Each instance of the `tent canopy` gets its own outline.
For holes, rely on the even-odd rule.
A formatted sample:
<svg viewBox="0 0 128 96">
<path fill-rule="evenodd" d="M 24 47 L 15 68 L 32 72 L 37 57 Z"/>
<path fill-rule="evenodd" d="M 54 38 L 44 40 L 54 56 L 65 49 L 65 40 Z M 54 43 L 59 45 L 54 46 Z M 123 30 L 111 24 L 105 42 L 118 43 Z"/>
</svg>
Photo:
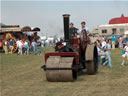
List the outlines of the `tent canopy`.
<svg viewBox="0 0 128 96">
<path fill-rule="evenodd" d="M 123 34 L 128 35 L 128 31 L 124 31 L 126 32 Z"/>
</svg>

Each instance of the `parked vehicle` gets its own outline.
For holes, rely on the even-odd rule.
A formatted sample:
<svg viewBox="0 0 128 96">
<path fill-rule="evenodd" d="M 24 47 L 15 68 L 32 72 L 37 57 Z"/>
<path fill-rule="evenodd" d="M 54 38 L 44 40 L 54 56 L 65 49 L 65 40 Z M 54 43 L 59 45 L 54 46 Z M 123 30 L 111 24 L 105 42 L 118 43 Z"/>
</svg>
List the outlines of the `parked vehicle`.
<svg viewBox="0 0 128 96">
<path fill-rule="evenodd" d="M 124 37 L 123 44 L 123 48 L 126 44 L 127 41 L 128 43 L 128 37 L 126 37 L 125 39 Z"/>
<path fill-rule="evenodd" d="M 32 39 L 33 39 L 37 40 L 35 39 L 39 36 L 37 36 L 37 32 L 41 30 L 37 27 L 33 28 L 32 28 L 28 26 L 25 26 L 21 28 L 19 25 L 7 25 L 0 23 L 0 27 L 1 25 L 0 30 L 0 51 L 4 51 L 5 49 L 5 47 L 4 42 L 7 41 L 8 53 L 11 53 L 11 50 L 9 48 L 9 41 L 12 40 L 14 42 L 13 47 L 14 47 L 12 51 L 12 53 L 16 52 L 17 50 L 17 44 L 16 43 L 17 39 L 29 39 L 27 40 L 32 41 Z M 29 32 L 33 32 L 33 36 L 28 35 L 28 33 L 31 33 Z"/>
</svg>

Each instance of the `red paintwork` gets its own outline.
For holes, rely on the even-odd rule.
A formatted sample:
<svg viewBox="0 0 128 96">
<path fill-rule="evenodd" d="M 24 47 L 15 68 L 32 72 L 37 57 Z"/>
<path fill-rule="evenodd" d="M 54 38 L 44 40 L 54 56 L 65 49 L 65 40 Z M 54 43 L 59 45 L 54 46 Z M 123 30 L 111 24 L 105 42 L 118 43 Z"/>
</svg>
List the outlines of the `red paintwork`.
<svg viewBox="0 0 128 96">
<path fill-rule="evenodd" d="M 75 57 L 75 65 L 78 65 L 78 55 L 74 52 L 57 52 L 55 53 L 46 53 L 45 56 L 45 62 L 46 62 L 48 57 L 51 56 L 70 56 Z"/>
<path fill-rule="evenodd" d="M 83 31 L 81 34 L 80 38 L 78 38 L 75 36 L 73 40 L 73 48 L 77 51 L 75 52 L 62 52 L 48 53 L 45 54 L 45 63 L 46 63 L 49 56 L 66 56 L 71 57 L 69 56 L 74 57 L 75 57 L 75 65 L 78 65 L 79 63 L 79 56 L 82 55 L 80 56 L 85 56 L 85 54 L 86 48 L 88 43 L 89 45 L 90 40 L 88 36 L 87 35 L 86 31 Z M 78 68 L 76 68 L 72 71 L 78 71 Z"/>
<path fill-rule="evenodd" d="M 79 44 L 80 40 L 80 38 L 74 37 L 73 44 Z"/>
<path fill-rule="evenodd" d="M 0 43 L 0 49 L 3 45 L 3 42 L 1 40 Z"/>
<path fill-rule="evenodd" d="M 125 17 L 122 13 L 122 16 L 117 18 L 114 18 L 109 21 L 109 24 L 119 24 L 128 23 L 128 17 Z"/>
<path fill-rule="evenodd" d="M 80 38 L 74 37 L 73 42 L 73 48 L 77 50 L 78 53 L 80 53 Z"/>
</svg>

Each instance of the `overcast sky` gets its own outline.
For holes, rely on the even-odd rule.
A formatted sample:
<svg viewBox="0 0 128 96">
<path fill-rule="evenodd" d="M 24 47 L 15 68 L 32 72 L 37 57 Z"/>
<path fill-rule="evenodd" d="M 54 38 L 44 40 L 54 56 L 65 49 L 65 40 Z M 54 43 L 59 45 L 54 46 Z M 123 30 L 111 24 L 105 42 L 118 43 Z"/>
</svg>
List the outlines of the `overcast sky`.
<svg viewBox="0 0 128 96">
<path fill-rule="evenodd" d="M 5 24 L 18 24 L 22 27 L 27 25 L 33 27 L 40 27 L 41 29 L 41 33 L 44 33 L 44 35 L 52 36 L 56 34 L 58 35 L 62 35 L 63 33 L 63 20 L 62 15 L 66 13 L 71 15 L 70 17 L 70 21 L 74 23 L 75 27 L 76 26 L 79 30 L 81 26 L 80 25 L 81 21 L 85 21 L 90 31 L 95 27 L 99 25 L 108 24 L 109 20 L 112 18 L 116 17 L 120 17 L 122 13 L 126 16 L 128 17 L 128 1 L 118 1 L 114 0 L 104 1 L 75 1 L 50 1 L 30 1 L 32 0 L 24 1 L 13 1 L 9 0 L 7 1 L 5 0 L 0 2 L 1 6 L 1 17 L 0 22 L 4 23 Z"/>
</svg>

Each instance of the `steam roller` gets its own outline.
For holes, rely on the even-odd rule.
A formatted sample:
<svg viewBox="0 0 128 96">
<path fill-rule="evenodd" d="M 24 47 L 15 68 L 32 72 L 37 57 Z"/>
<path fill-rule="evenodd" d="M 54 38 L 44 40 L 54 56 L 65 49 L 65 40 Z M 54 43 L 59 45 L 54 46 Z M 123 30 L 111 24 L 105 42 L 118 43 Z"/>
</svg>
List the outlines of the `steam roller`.
<svg viewBox="0 0 128 96">
<path fill-rule="evenodd" d="M 70 15 L 69 14 L 65 14 L 63 15 L 64 27 L 64 40 L 56 43 L 55 50 L 55 52 L 50 53 L 46 53 L 45 56 L 45 66 L 44 64 L 41 68 L 46 72 L 46 79 L 50 82 L 71 82 L 76 80 L 78 76 L 78 72 L 83 72 L 83 70 L 87 70 L 86 71 L 88 75 L 93 75 L 97 73 L 98 71 L 98 57 L 97 48 L 95 44 L 91 43 L 91 41 L 85 29 L 82 30 L 80 34 L 77 33 L 77 29 L 75 27 L 71 28 L 69 28 L 69 19 Z"/>
</svg>

